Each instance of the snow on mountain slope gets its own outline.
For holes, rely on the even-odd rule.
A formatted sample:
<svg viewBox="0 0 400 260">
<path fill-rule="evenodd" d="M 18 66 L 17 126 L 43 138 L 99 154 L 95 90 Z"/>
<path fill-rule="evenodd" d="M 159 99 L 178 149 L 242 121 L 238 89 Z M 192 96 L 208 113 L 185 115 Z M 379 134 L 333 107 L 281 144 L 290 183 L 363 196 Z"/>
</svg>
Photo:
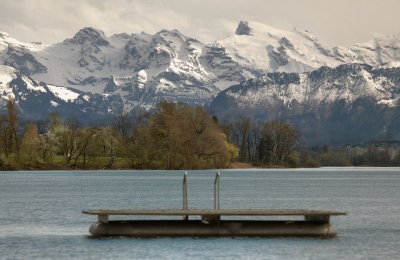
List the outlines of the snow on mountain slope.
<svg viewBox="0 0 400 260">
<path fill-rule="evenodd" d="M 69 102 L 67 101 L 72 101 L 76 100 L 79 96 L 79 93 L 73 91 L 64 87 L 59 87 L 51 85 L 47 85 L 47 86 L 52 93 L 54 93 L 54 95 L 63 100 Z"/>
<path fill-rule="evenodd" d="M 256 68 L 260 69 L 264 72 L 304 72 L 313 70 L 323 66 L 335 67 L 341 64 L 350 63 L 360 63 L 375 66 L 380 66 L 392 62 L 400 62 L 400 37 L 396 35 L 384 38 L 378 38 L 366 43 L 357 44 L 349 49 L 343 47 L 327 48 L 322 45 L 311 33 L 294 30 L 290 31 L 279 30 L 269 26 L 255 22 L 249 22 L 241 21 L 236 31 L 236 34 L 223 40 L 217 42 L 218 45 L 224 47 L 233 60 L 246 67 Z"/>
<path fill-rule="evenodd" d="M 356 44 L 350 48 L 351 58 L 355 61 L 359 63 L 363 63 L 368 64 L 374 66 L 384 66 L 388 64 L 392 64 L 399 68 L 400 58 L 400 34 L 395 35 L 379 38 L 374 39 L 365 43 Z"/>
<path fill-rule="evenodd" d="M 27 76 L 20 73 L 17 69 L 4 65 L 0 65 L 0 96 L 3 100 L 7 100 L 9 96 L 16 98 L 22 94 L 21 90 L 22 88 L 27 91 L 32 92 L 50 93 L 58 92 L 63 90 L 66 91 L 70 91 L 65 88 L 61 87 L 52 86 L 50 91 L 50 86 L 43 83 L 39 83 Z M 78 96 L 80 94 L 74 93 Z"/>
<path fill-rule="evenodd" d="M 44 71 L 31 76 L 37 80 L 60 86 L 67 86 L 78 90 L 95 94 L 117 95 L 121 97 L 127 110 L 137 105 L 152 106 L 161 100 L 166 98 L 190 103 L 203 104 L 208 103 L 220 91 L 214 86 L 215 76 L 207 72 L 199 60 L 205 45 L 194 39 L 186 37 L 176 30 L 171 31 L 163 30 L 153 35 L 143 33 L 130 35 L 124 34 L 119 34 L 109 37 L 105 37 L 103 32 L 93 28 L 83 28 L 73 38 L 46 48 L 42 51 L 35 54 L 36 59 L 48 69 Z M 195 100 L 195 96 L 200 99 Z"/>
<path fill-rule="evenodd" d="M 12 90 L 13 89 L 9 88 L 9 84 L 12 80 L 16 78 L 16 69 L 15 69 L 11 67 L 0 65 L 0 98 L 6 100 L 7 100 L 9 95 L 13 96 Z"/>
<path fill-rule="evenodd" d="M 22 59 L 28 59 L 24 55 L 32 54 L 30 64 L 25 64 L 25 74 L 30 74 L 37 80 L 56 85 L 82 85 L 81 82 L 90 77 L 100 78 L 119 77 L 128 77 L 142 70 L 146 71 L 149 81 L 155 76 L 165 71 L 177 74 L 188 74 L 207 84 L 213 84 L 223 89 L 231 83 L 235 83 L 264 73 L 277 71 L 286 72 L 300 72 L 309 71 L 324 66 L 334 67 L 346 63 L 363 63 L 376 66 L 400 62 L 399 35 L 383 38 L 378 38 L 366 43 L 357 44 L 349 49 L 341 47 L 326 48 L 309 32 L 279 30 L 269 26 L 255 22 L 241 21 L 234 35 L 210 45 L 204 44 L 192 38 L 185 36 L 176 30 L 171 31 L 163 30 L 153 35 L 144 33 L 138 34 L 117 34 L 107 38 L 102 31 L 89 27 L 81 29 L 72 38 L 51 46 L 33 43 L 25 44 L 14 39 L 4 33 L 0 34 L 0 52 L 2 56 L 3 63 L 21 70 L 22 64 L 14 58 L 9 58 L 10 52 Z M 228 80 L 232 68 L 238 78 Z M 90 89 L 101 94 L 105 86 L 100 84 L 98 90 Z M 8 58 L 7 64 L 3 61 Z"/>
<path fill-rule="evenodd" d="M 308 72 L 324 66 L 335 67 L 342 64 L 353 63 L 365 63 L 373 66 L 385 68 L 398 67 L 400 62 L 399 36 L 376 39 L 370 42 L 356 45 L 350 48 L 336 47 L 331 49 L 323 47 L 314 36 L 307 32 L 279 30 L 259 23 L 241 21 L 235 34 L 213 44 L 205 44 L 195 39 L 186 36 L 176 30 L 163 30 L 153 35 L 143 33 L 130 35 L 125 33 L 108 36 L 98 29 L 87 27 L 80 30 L 71 38 L 50 46 L 34 43 L 22 43 L 4 33 L 0 33 L 0 63 L 17 69 L 24 77 L 53 86 L 62 87 L 77 93 L 86 93 L 108 100 L 118 100 L 125 111 L 137 106 L 151 108 L 161 100 L 165 99 L 193 104 L 208 105 L 221 91 L 246 80 L 264 75 L 269 72 L 294 72 L 299 73 Z M 60 98 L 65 93 L 65 101 L 71 97 L 60 88 L 57 92 Z"/>
<path fill-rule="evenodd" d="M 306 108 L 317 108 L 322 104 L 331 104 L 337 102 L 344 102 L 350 105 L 358 99 L 367 99 L 372 101 L 376 104 L 384 104 L 392 106 L 397 105 L 396 102 L 400 97 L 400 68 L 390 69 L 386 69 L 374 68 L 368 65 L 354 64 L 345 64 L 335 68 L 323 67 L 315 71 L 302 73 L 269 73 L 258 78 L 249 80 L 223 91 L 212 103 L 212 107 L 221 107 L 223 111 L 231 111 L 225 107 L 232 107 L 244 111 L 251 111 L 262 109 L 266 112 L 271 111 L 279 111 L 278 107 L 287 110 L 293 110 L 293 113 L 301 113 Z"/>
<path fill-rule="evenodd" d="M 280 30 L 266 25 L 255 22 L 249 22 L 241 21 L 234 35 L 217 43 L 223 46 L 235 61 L 246 66 L 260 69 L 266 72 L 282 71 L 283 72 L 301 72 L 308 71 L 323 66 L 335 67 L 343 62 L 335 57 L 331 50 L 323 47 L 313 35 L 307 32 L 289 31 Z"/>
<path fill-rule="evenodd" d="M 74 118 L 83 123 L 100 122 L 114 115 L 110 111 L 120 114 L 123 110 L 123 104 L 121 99 L 117 97 L 87 93 L 69 88 L 45 84 L 37 82 L 28 76 L 21 73 L 16 69 L 8 66 L 0 65 L 0 110 L 3 111 L 6 109 L 6 104 L 9 97 L 14 98 L 17 105 L 20 117 L 24 120 L 42 120 L 46 118 L 50 112 L 57 112 L 61 114 L 66 118 Z"/>
<path fill-rule="evenodd" d="M 335 68 L 323 67 L 311 72 L 300 73 L 289 73 L 281 72 L 269 73 L 257 78 L 246 81 L 222 91 L 213 101 L 210 108 L 220 119 L 234 119 L 241 116 L 251 117 L 256 120 L 270 120 L 277 119 L 292 123 L 299 130 L 304 143 L 311 145 L 358 143 L 374 140 L 390 140 L 400 138 L 400 76 L 400 68 L 376 68 L 364 64 L 344 64 Z"/>
<path fill-rule="evenodd" d="M 7 49 L 9 45 L 12 45 L 18 47 L 27 49 L 31 51 L 39 51 L 46 47 L 47 46 L 41 43 L 24 43 L 17 40 L 13 38 L 8 34 L 4 32 L 0 32 L 0 52 L 1 52 Z"/>
<path fill-rule="evenodd" d="M 23 92 L 20 92 L 14 93 L 13 88 L 13 84 L 14 80 L 20 79 L 25 84 L 26 90 L 30 91 L 41 92 L 46 92 L 46 89 L 42 86 L 38 84 L 28 77 L 19 73 L 19 71 L 14 68 L 2 65 L 0 65 L 0 99 L 6 100 L 10 97 L 8 96 L 14 97 L 21 94 Z"/>
<path fill-rule="evenodd" d="M 143 34 L 134 34 L 130 36 L 124 35 L 115 35 L 106 39 L 102 34 L 98 34 L 95 39 L 89 40 L 87 39 L 79 41 L 79 45 L 74 41 L 67 40 L 63 43 L 55 47 L 63 49 L 48 50 L 55 55 L 59 55 L 59 53 L 67 53 L 66 55 L 57 67 L 67 64 L 72 67 L 69 71 L 74 67 L 76 71 L 67 75 L 57 83 L 62 83 L 66 84 L 65 79 L 75 82 L 79 82 L 90 76 L 105 77 L 112 75 L 117 78 L 130 76 L 143 70 L 151 78 L 165 71 L 180 74 L 184 74 L 189 72 L 198 79 L 202 79 L 207 78 L 201 73 L 205 73 L 200 66 L 194 66 L 198 65 L 196 57 L 201 50 L 202 44 L 189 38 L 187 40 L 183 35 L 176 31 L 168 31 L 164 30 L 154 35 Z M 99 45 L 95 42 L 99 41 L 98 37 L 102 37 L 104 44 Z M 73 38 L 80 38 L 81 31 Z M 95 30 L 91 28 L 86 28 L 82 30 Z M 77 62 L 80 66 L 76 67 Z"/>
</svg>

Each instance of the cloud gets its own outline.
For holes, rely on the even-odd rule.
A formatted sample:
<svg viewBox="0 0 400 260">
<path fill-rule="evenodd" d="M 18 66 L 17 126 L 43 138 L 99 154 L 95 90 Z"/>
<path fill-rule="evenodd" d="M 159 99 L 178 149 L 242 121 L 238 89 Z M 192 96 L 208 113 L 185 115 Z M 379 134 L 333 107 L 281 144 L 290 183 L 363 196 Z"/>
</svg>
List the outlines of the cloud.
<svg viewBox="0 0 400 260">
<path fill-rule="evenodd" d="M 16 38 L 23 41 L 42 41 L 46 43 L 54 43 L 73 36 L 81 27 L 90 26 L 103 30 L 108 35 L 121 32 L 136 33 L 143 31 L 150 33 L 154 33 L 163 29 L 177 29 L 188 35 L 206 42 L 211 42 L 225 37 L 233 33 L 238 22 L 243 19 L 261 22 L 278 28 L 290 30 L 294 27 L 313 32 L 322 42 L 332 46 L 340 44 L 345 45 L 367 40 L 378 32 L 382 35 L 400 33 L 400 20 L 397 16 L 397 12 L 400 8 L 400 1 L 394 0 L 366 0 L 362 1 L 334 0 L 330 1 L 308 0 L 208 0 L 92 0 L 1 0 L 0 7 L 0 30 L 7 32 Z"/>
<path fill-rule="evenodd" d="M 166 4 L 162 1 L 139 1 L 117 0 L 110 1 L 100 0 L 88 0 L 84 1 L 62 0 L 55 1 L 51 0 L 34 0 L 36 1 L 24 0 L 17 1 L 11 0 L 2 0 L 0 11 L 0 29 L 7 32 L 17 38 L 24 41 L 37 41 L 42 40 L 47 43 L 52 43 L 63 40 L 67 37 L 71 37 L 80 29 L 86 26 L 90 26 L 95 27 L 104 31 L 109 35 L 120 32 L 137 33 L 143 31 L 150 33 L 154 33 L 163 29 L 178 29 L 194 37 L 199 37 L 207 41 L 212 40 L 218 33 L 218 27 L 214 26 L 221 22 L 219 18 L 212 21 L 192 16 L 190 12 L 180 12 L 178 8 L 174 8 Z M 224 30 L 226 27 L 220 27 Z M 178 4 L 177 0 L 174 4 Z"/>
</svg>

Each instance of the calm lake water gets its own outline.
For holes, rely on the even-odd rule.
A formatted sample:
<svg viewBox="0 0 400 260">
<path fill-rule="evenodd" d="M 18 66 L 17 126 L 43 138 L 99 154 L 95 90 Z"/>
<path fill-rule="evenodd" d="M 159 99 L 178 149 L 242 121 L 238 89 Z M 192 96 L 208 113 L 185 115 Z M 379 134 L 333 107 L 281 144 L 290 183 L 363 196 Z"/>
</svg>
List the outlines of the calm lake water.
<svg viewBox="0 0 400 260">
<path fill-rule="evenodd" d="M 349 216 L 333 217 L 332 223 L 340 236 L 334 239 L 292 238 L 179 238 L 145 239 L 122 238 L 92 239 L 87 230 L 96 217 L 81 214 L 81 210 L 88 209 L 169 208 L 180 208 L 182 204 L 181 186 L 183 171 L 63 171 L 41 172 L 0 172 L 0 259 L 7 259 L 367 259 L 400 259 L 400 168 L 380 168 L 342 169 L 326 168 L 322 169 L 221 171 L 221 208 L 268 208 L 321 209 L 345 211 Z M 190 171 L 188 176 L 189 188 L 189 208 L 213 208 L 213 182 L 215 171 Z"/>
</svg>

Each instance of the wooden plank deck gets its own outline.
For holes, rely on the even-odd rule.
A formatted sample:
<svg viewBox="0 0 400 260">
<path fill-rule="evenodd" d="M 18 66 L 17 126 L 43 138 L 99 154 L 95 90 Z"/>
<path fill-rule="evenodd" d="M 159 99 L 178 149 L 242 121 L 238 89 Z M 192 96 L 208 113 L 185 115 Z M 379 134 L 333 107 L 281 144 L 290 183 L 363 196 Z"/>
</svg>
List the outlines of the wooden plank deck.
<svg viewBox="0 0 400 260">
<path fill-rule="evenodd" d="M 155 209 L 151 210 L 147 209 L 138 209 L 134 210 L 85 210 L 81 213 L 92 215 L 107 216 L 115 215 L 126 216 L 333 216 L 346 215 L 346 213 L 344 212 L 317 210 L 286 209 L 186 209 L 188 210 L 180 209 Z"/>
</svg>

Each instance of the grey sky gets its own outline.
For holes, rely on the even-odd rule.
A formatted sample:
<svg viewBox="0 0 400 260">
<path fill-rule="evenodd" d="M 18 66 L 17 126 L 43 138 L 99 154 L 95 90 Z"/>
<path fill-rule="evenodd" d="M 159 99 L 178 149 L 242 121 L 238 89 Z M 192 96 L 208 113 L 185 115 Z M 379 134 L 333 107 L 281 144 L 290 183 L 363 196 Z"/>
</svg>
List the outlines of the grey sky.
<svg viewBox="0 0 400 260">
<path fill-rule="evenodd" d="M 400 34 L 399 0 L 195 0 L 41 0 L 0 0 L 0 31 L 4 31 L 22 41 L 42 41 L 46 43 L 54 43 L 73 36 L 81 27 L 90 26 L 103 30 L 108 35 L 121 32 L 136 33 L 143 31 L 150 33 L 154 33 L 162 29 L 177 29 L 185 34 L 199 39 L 205 42 L 209 42 L 226 37 L 233 33 L 240 19 L 261 22 L 277 28 L 291 30 L 294 26 L 299 30 L 309 30 L 323 43 L 329 46 L 341 45 L 348 46 L 355 43 L 365 41 L 377 36 L 396 34 Z"/>
</svg>

